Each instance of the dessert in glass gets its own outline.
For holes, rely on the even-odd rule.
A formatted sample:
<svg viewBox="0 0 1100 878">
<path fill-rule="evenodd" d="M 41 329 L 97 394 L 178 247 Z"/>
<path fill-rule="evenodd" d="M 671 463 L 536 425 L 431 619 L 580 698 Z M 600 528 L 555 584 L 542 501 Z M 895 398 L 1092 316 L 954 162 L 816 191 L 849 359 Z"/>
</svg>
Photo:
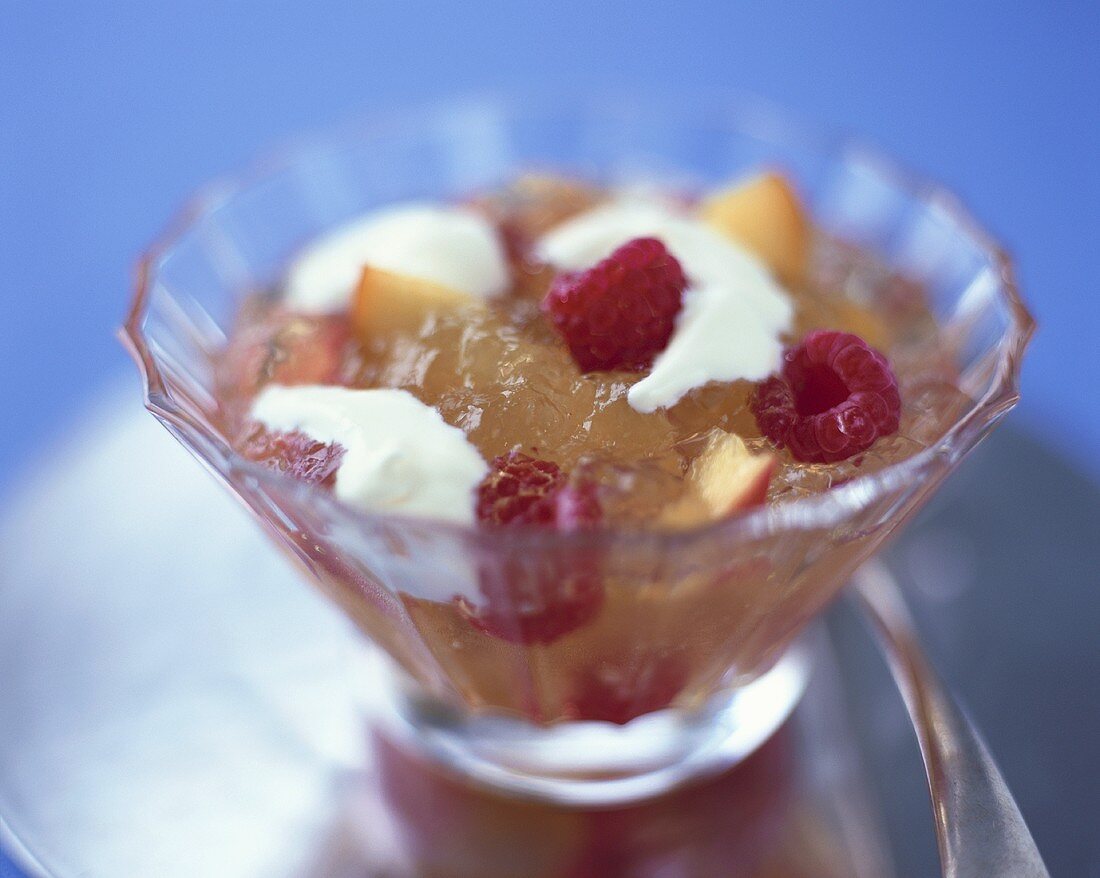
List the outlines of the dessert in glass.
<svg viewBox="0 0 1100 878">
<path fill-rule="evenodd" d="M 808 675 L 796 639 L 864 562 L 1015 402 L 1019 360 L 1032 328 L 1000 252 L 952 200 L 850 144 L 764 122 L 757 113 L 672 108 L 587 111 L 471 105 L 347 132 L 301 149 L 204 197 L 142 265 L 138 294 L 124 335 L 145 375 L 147 406 L 243 503 L 372 643 L 365 695 L 376 720 L 464 774 L 524 795 L 567 803 L 606 805 L 648 795 L 736 762 L 768 738 L 795 706 Z"/>
</svg>

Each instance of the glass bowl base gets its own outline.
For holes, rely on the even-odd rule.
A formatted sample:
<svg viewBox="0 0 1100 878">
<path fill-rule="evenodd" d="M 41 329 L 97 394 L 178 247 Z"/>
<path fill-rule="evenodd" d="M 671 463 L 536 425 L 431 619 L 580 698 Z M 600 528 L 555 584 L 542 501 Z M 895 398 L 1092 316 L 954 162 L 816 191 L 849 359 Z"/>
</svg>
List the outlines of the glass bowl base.
<svg viewBox="0 0 1100 878">
<path fill-rule="evenodd" d="M 371 681 L 364 707 L 370 720 L 415 751 L 471 781 L 516 797 L 571 807 L 613 807 L 666 793 L 690 781 L 719 774 L 740 762 L 770 738 L 794 710 L 806 688 L 811 671 L 805 648 L 796 644 L 763 676 L 746 685 L 719 693 L 697 711 L 669 709 L 649 713 L 622 725 L 607 722 L 575 721 L 543 726 L 509 716 L 466 713 L 427 694 L 407 681 L 382 654 L 368 646 L 363 676 Z"/>
</svg>

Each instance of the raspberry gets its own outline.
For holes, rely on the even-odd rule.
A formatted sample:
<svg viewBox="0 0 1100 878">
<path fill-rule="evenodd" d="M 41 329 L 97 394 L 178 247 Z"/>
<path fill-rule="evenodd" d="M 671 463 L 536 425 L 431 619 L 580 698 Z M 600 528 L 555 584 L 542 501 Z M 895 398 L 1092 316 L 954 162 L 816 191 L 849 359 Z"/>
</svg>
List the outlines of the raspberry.
<svg viewBox="0 0 1100 878">
<path fill-rule="evenodd" d="M 610 256 L 584 272 L 559 274 L 554 280 L 542 304 L 542 309 L 567 344 L 576 363 L 585 372 L 620 369 L 641 370 L 650 367 L 655 356 L 665 348 L 671 336 L 687 282 L 680 264 L 657 238 L 637 238 L 619 247 Z"/>
<path fill-rule="evenodd" d="M 641 715 L 666 708 L 687 684 L 687 667 L 679 660 L 643 656 L 633 658 L 627 666 L 599 665 L 593 668 L 577 682 L 576 691 L 569 703 L 569 714 L 574 719 L 603 721 L 622 725 Z"/>
<path fill-rule="evenodd" d="M 481 566 L 479 587 L 486 605 L 475 609 L 462 600 L 459 607 L 476 627 L 501 639 L 524 644 L 547 644 L 584 625 L 597 614 L 603 602 L 603 587 L 596 560 L 589 551 L 566 556 L 538 551 L 526 555 L 518 553 L 492 559 Z M 494 459 L 492 469 L 478 489 L 477 514 L 480 521 L 489 526 L 529 525 L 570 532 L 597 524 L 602 514 L 592 485 L 571 483 L 556 464 L 517 452 Z"/>
<path fill-rule="evenodd" d="M 249 459 L 308 483 L 331 488 L 335 481 L 335 476 L 345 452 L 341 445 L 321 443 L 300 432 L 273 432 L 258 424 L 251 424 L 240 445 L 242 454 Z"/>
<path fill-rule="evenodd" d="M 751 405 L 761 431 L 778 446 L 787 447 L 794 458 L 803 462 L 818 463 L 844 460 L 868 449 L 878 438 L 896 432 L 899 426 L 901 403 L 896 378 L 886 358 L 855 334 L 820 329 L 807 335 L 801 344 L 786 352 L 780 376 L 771 376 L 754 390 Z"/>
<path fill-rule="evenodd" d="M 473 626 L 495 638 L 522 645 L 547 645 L 582 627 L 598 615 L 605 599 L 602 580 L 590 560 L 574 565 L 554 561 L 511 558 L 489 567 L 482 566 L 479 587 L 486 605 L 475 608 L 462 598 L 458 599 L 459 608 Z"/>
<path fill-rule="evenodd" d="M 478 488 L 477 517 L 482 522 L 495 525 L 520 524 L 551 526 L 561 530 L 573 530 L 599 521 L 600 510 L 592 489 L 586 485 L 570 485 L 565 475 L 555 463 L 534 458 L 516 451 L 493 460 L 492 469 Z"/>
</svg>

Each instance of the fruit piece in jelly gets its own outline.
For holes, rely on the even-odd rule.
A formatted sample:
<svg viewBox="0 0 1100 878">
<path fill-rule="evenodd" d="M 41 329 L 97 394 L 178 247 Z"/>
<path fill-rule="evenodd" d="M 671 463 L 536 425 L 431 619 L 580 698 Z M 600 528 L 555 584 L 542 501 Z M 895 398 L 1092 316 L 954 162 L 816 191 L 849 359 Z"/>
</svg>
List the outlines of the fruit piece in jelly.
<svg viewBox="0 0 1100 878">
<path fill-rule="evenodd" d="M 740 437 L 718 430 L 711 432 L 701 453 L 691 462 L 686 478 L 689 486 L 686 496 L 680 503 L 667 507 L 661 517 L 662 523 L 675 527 L 689 527 L 730 516 L 741 510 L 760 505 L 766 500 L 770 480 L 776 466 L 776 456 L 770 453 L 753 454 Z"/>
<path fill-rule="evenodd" d="M 543 303 L 542 310 L 568 346 L 579 367 L 584 371 L 643 370 L 651 366 L 655 357 L 667 346 L 683 303 L 683 294 L 688 284 L 679 261 L 656 238 L 638 238 L 625 243 L 600 262 L 585 271 L 559 274 L 554 280 Z"/>
<path fill-rule="evenodd" d="M 244 456 L 271 469 L 284 473 L 309 484 L 317 484 L 330 488 L 334 485 L 336 474 L 344 455 L 344 450 L 340 445 L 321 443 L 301 432 L 274 432 L 258 424 L 252 424 L 238 445 Z"/>
<path fill-rule="evenodd" d="M 492 525 L 525 524 L 552 528 L 559 531 L 570 531 L 595 525 L 600 521 L 601 513 L 593 486 L 583 483 L 569 482 L 557 464 L 517 452 L 494 459 L 490 472 L 479 486 L 476 511 L 479 522 Z"/>
<path fill-rule="evenodd" d="M 568 698 L 564 711 L 571 719 L 607 722 L 622 725 L 642 715 L 666 708 L 683 689 L 688 681 L 688 669 L 686 663 L 678 657 L 649 655 L 633 655 L 620 664 L 596 663 L 586 668 L 576 681 L 573 695 Z"/>
<path fill-rule="evenodd" d="M 527 644 L 549 644 L 592 620 L 603 604 L 603 586 L 596 556 L 584 550 L 559 555 L 514 553 L 486 560 L 479 572 L 479 589 L 484 600 L 475 608 L 462 598 L 457 599 L 460 609 L 474 626 L 487 633 L 512 642 Z M 598 525 L 602 514 L 592 485 L 570 481 L 556 464 L 515 452 L 496 458 L 478 490 L 477 515 L 484 526 L 498 528 L 522 525 L 560 531 L 573 531 Z"/>
<path fill-rule="evenodd" d="M 604 590 L 597 563 L 592 560 L 580 562 L 557 562 L 541 558 L 511 558 L 493 562 L 492 566 L 482 566 L 479 578 L 483 604 L 475 608 L 462 598 L 456 598 L 458 609 L 474 627 L 489 635 L 509 642 L 526 645 L 548 645 L 594 620 L 604 604 Z"/>
<path fill-rule="evenodd" d="M 799 288 L 804 283 L 812 238 L 810 222 L 792 183 L 779 173 L 764 173 L 707 198 L 701 205 L 700 214 L 705 221 L 758 256 L 786 284 Z"/>
<path fill-rule="evenodd" d="M 809 463 L 821 463 L 845 460 L 870 448 L 878 438 L 896 433 L 899 426 L 901 406 L 897 380 L 886 358 L 854 334 L 824 330 L 812 332 L 796 347 L 786 352 L 781 373 L 759 384 L 752 401 L 752 407 L 762 432 L 778 446 L 787 448 L 795 459 Z"/>
<path fill-rule="evenodd" d="M 342 384 L 349 365 L 354 359 L 353 352 L 354 344 L 346 315 L 306 315 L 276 307 L 257 319 L 249 319 L 248 313 L 232 335 L 223 360 L 225 379 L 237 394 L 250 398 L 267 384 L 294 385 Z"/>
<path fill-rule="evenodd" d="M 351 320 L 360 339 L 366 341 L 377 334 L 403 330 L 416 331 L 433 312 L 456 309 L 472 305 L 476 307 L 480 300 L 468 294 L 431 281 L 415 278 L 365 265 L 353 299 L 351 311 Z"/>
</svg>

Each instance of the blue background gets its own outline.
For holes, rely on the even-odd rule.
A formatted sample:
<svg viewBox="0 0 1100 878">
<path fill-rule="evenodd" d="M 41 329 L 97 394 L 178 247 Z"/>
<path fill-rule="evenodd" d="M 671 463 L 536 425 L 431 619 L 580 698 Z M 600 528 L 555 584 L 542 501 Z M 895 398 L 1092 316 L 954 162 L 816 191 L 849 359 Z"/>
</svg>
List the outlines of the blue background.
<svg viewBox="0 0 1100 878">
<path fill-rule="evenodd" d="M 1094 2 L 844 2 L 582 2 L 342 3 L 61 3 L 0 1 L 0 294 L 7 315 L 0 323 L 0 488 L 46 436 L 59 433 L 71 408 L 110 374 L 130 368 L 111 334 L 126 308 L 132 262 L 193 187 L 212 176 L 235 169 L 282 138 L 365 112 L 470 92 L 538 90 L 734 88 L 760 94 L 806 117 L 858 132 L 910 165 L 955 187 L 1017 256 L 1024 291 L 1042 322 L 1024 380 L 1025 402 L 1017 418 L 1100 475 L 1100 355 L 1100 286 L 1095 255 L 1100 247 L 1100 4 Z"/>
<path fill-rule="evenodd" d="M 757 2 L 515 2 L 280 4 L 271 2 L 65 3 L 0 1 L 0 363 L 0 490 L 26 465 L 46 438 L 59 435 L 76 407 L 114 374 L 132 370 L 112 334 L 127 307 L 132 260 L 197 184 L 241 165 L 283 138 L 355 115 L 474 92 L 722 89 L 755 92 L 809 119 L 852 130 L 958 191 L 1017 256 L 1023 289 L 1042 325 L 1024 373 L 1024 403 L 1014 420 L 1100 477 L 1100 286 L 1096 256 L 1100 247 L 1100 2 L 922 2 L 761 0 Z"/>
</svg>

